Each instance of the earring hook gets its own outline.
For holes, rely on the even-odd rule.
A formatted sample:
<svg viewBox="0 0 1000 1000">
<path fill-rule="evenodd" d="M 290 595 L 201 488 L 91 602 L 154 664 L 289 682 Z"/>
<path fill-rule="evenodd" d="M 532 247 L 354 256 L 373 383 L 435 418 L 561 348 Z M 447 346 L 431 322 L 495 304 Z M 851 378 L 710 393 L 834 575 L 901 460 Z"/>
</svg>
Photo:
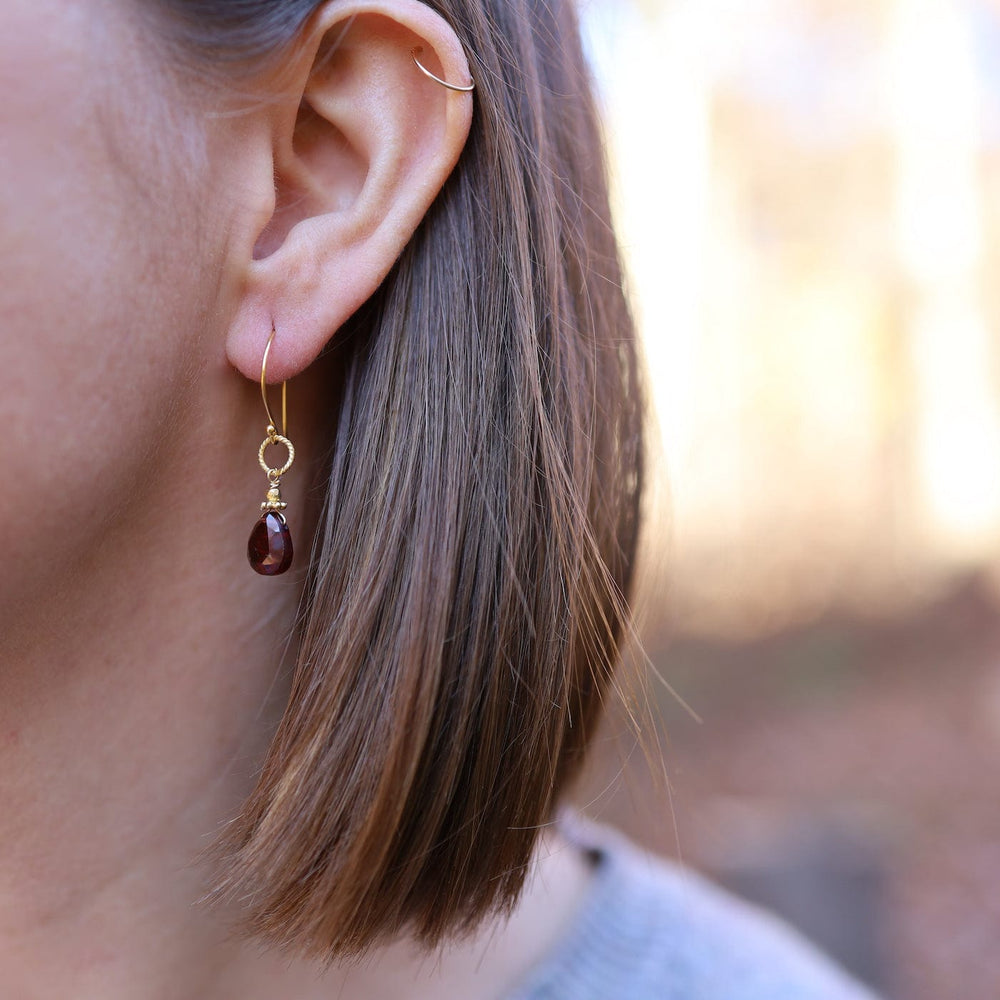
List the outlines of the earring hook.
<svg viewBox="0 0 1000 1000">
<path fill-rule="evenodd" d="M 263 356 L 261 374 L 261 393 L 268 420 L 268 428 L 275 429 L 275 423 L 269 407 L 266 384 L 266 367 L 270 349 L 276 335 L 276 330 L 273 326 Z M 281 436 L 287 436 L 287 381 L 282 381 L 282 421 Z"/>
</svg>

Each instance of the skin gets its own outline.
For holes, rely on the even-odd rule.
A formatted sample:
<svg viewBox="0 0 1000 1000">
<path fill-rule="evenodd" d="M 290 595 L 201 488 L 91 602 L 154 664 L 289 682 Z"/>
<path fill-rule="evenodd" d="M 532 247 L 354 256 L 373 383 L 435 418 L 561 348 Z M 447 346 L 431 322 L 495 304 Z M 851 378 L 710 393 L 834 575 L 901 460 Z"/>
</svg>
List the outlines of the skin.
<svg viewBox="0 0 1000 1000">
<path fill-rule="evenodd" d="M 230 914 L 193 905 L 207 886 L 197 856 L 246 795 L 281 708 L 293 648 L 288 639 L 312 528 L 304 516 L 310 458 L 321 448 L 309 416 L 321 412 L 325 377 L 316 358 L 329 337 L 381 281 L 455 164 L 468 133 L 473 98 L 446 91 L 420 75 L 408 57 L 412 45 L 423 44 L 430 67 L 447 79 L 468 80 L 466 58 L 449 26 L 415 0 L 336 3 L 323 8 L 285 65 L 233 93 L 194 85 L 172 71 L 125 0 L 6 0 L 0 48 L 0 163 L 2 366 L 0 417 L 7 465 L 0 614 L 0 983 L 15 1000 L 282 998 L 286 1000 L 502 996 L 565 932 L 588 889 L 589 869 L 555 833 L 544 836 L 528 891 L 511 918 L 430 957 L 402 939 L 376 952 L 362 965 L 326 972 L 230 938 Z M 289 378 L 289 432 L 299 457 L 282 485 L 299 556 L 284 578 L 258 578 L 245 563 L 246 539 L 267 486 L 255 456 L 266 426 L 257 381 L 272 321 L 278 331 L 268 364 L 272 382 Z M 311 72 L 323 41 L 341 38 L 331 71 Z"/>
</svg>

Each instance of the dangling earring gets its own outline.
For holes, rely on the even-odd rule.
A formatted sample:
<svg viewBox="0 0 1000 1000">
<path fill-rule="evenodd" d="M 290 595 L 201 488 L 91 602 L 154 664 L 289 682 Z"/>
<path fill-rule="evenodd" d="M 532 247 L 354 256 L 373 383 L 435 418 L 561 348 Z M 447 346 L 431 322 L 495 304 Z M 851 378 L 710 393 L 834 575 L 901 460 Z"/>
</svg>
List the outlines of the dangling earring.
<svg viewBox="0 0 1000 1000">
<path fill-rule="evenodd" d="M 261 516 L 252 529 L 248 543 L 248 558 L 251 566 L 257 573 L 268 576 L 284 573 L 291 565 L 293 554 L 291 534 L 282 512 L 288 505 L 280 499 L 280 478 L 289 471 L 294 459 L 294 447 L 287 437 L 286 382 L 282 382 L 282 434 L 277 433 L 268 403 L 266 383 L 266 366 L 269 353 L 276 331 L 273 327 L 263 355 L 261 375 L 261 392 L 267 417 L 267 435 L 261 445 L 258 454 L 260 464 L 268 478 L 269 484 L 265 501 L 261 505 Z M 287 460 L 281 468 L 270 468 L 264 458 L 267 447 L 282 444 L 287 449 Z"/>
</svg>

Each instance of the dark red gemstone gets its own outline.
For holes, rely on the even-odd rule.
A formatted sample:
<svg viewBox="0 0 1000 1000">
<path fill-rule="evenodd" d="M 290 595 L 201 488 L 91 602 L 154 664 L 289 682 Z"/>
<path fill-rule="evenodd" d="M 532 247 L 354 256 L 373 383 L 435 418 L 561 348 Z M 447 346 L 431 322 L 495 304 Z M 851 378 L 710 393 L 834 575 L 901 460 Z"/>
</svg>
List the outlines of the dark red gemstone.
<svg viewBox="0 0 1000 1000">
<path fill-rule="evenodd" d="M 251 567 L 259 574 L 271 576 L 283 573 L 290 567 L 293 556 L 293 549 L 290 531 L 283 515 L 275 511 L 266 511 L 255 524 L 248 541 L 248 557 Z"/>
</svg>

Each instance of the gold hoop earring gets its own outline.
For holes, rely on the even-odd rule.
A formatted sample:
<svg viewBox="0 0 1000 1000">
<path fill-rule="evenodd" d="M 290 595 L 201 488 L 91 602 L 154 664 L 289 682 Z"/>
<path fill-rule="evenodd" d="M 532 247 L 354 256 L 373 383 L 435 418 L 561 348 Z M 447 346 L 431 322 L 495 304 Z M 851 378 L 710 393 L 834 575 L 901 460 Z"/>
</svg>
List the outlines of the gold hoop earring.
<svg viewBox="0 0 1000 1000">
<path fill-rule="evenodd" d="M 274 576 L 285 572 L 291 565 L 293 554 L 291 534 L 282 512 L 288 506 L 280 498 L 280 479 L 291 469 L 295 454 L 294 448 L 287 436 L 287 383 L 282 381 L 282 433 L 278 433 L 269 407 L 266 384 L 266 367 L 270 349 L 277 332 L 273 327 L 263 355 L 260 384 L 267 421 L 266 437 L 261 444 L 258 453 L 259 463 L 267 476 L 269 484 L 265 501 L 261 503 L 261 516 L 252 529 L 248 543 L 248 557 L 251 567 L 261 575 Z M 287 460 L 282 467 L 270 467 L 265 459 L 265 451 L 271 445 L 283 445 L 287 452 Z"/>
<path fill-rule="evenodd" d="M 424 75 L 447 89 L 458 92 L 472 92 L 475 88 L 475 81 L 466 86 L 452 84 L 437 76 L 428 69 L 416 57 L 424 50 L 420 45 L 410 50 L 411 57 L 416 65 Z"/>
</svg>

